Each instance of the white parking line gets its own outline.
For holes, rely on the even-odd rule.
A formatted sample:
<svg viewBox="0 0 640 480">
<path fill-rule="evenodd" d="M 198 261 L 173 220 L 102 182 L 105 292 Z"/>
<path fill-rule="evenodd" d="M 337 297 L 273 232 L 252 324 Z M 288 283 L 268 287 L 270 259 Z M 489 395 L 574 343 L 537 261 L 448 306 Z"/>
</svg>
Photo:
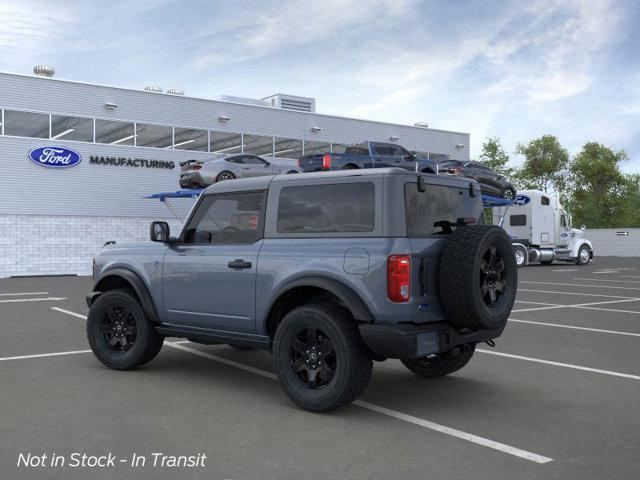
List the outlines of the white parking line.
<svg viewBox="0 0 640 480">
<path fill-rule="evenodd" d="M 602 308 L 587 306 L 577 306 L 576 308 L 586 309 L 591 310 L 595 310 L 602 311 L 619 313 L 640 314 L 640 312 L 638 311 L 634 311 L 618 309 L 614 309 Z"/>
<path fill-rule="evenodd" d="M 549 303 L 537 302 L 525 301 L 519 300 L 515 300 L 515 303 L 520 303 L 537 305 L 552 306 L 561 306 L 561 305 Z"/>
<path fill-rule="evenodd" d="M 48 292 L 21 292 L 19 293 L 0 293 L 0 296 L 16 296 L 35 295 L 48 295 Z"/>
<path fill-rule="evenodd" d="M 567 292 L 553 291 L 533 289 L 528 289 L 518 288 L 518 292 L 530 292 L 539 293 L 560 294 L 564 295 L 585 296 L 603 297 L 610 298 L 640 300 L 640 298 L 636 297 L 623 296 L 615 295 L 610 295 L 590 293 L 572 292 Z"/>
<path fill-rule="evenodd" d="M 533 321 L 514 319 L 509 318 L 507 322 L 512 322 L 535 325 L 556 327 L 563 328 L 579 330 L 587 331 L 592 332 L 613 334 L 629 336 L 640 337 L 640 333 L 625 332 L 602 329 L 575 326 L 571 325 L 559 324 Z"/>
<path fill-rule="evenodd" d="M 43 298 L 15 299 L 4 299 L 0 300 L 0 303 L 11 303 L 26 302 L 49 301 L 55 301 L 66 300 L 66 298 L 64 297 L 47 297 Z"/>
<path fill-rule="evenodd" d="M 57 307 L 49 307 L 53 310 L 83 319 L 87 320 L 85 319 L 88 318 L 84 315 L 80 314 L 67 310 Z"/>
<path fill-rule="evenodd" d="M 517 359 L 521 360 L 550 365 L 573 369 L 619 377 L 627 378 L 635 380 L 640 380 L 640 376 L 618 372 L 598 369 L 576 365 L 559 362 L 523 356 L 499 352 L 480 349 L 475 349 L 476 352 L 484 353 L 499 356 Z"/>
<path fill-rule="evenodd" d="M 353 403 L 362 408 L 395 418 L 474 443 L 541 464 L 550 462 L 554 459 L 523 450 L 488 439 L 409 415 L 362 401 L 358 400 Z M 189 341 L 179 341 L 177 342 L 164 342 L 167 346 L 199 356 L 273 380 L 277 380 L 276 375 L 270 372 L 194 349 L 181 345 Z M 61 312 L 69 314 L 79 318 L 86 318 L 86 316 L 66 310 L 52 307 Z M 56 355 L 91 352 L 89 350 L 72 352 L 61 352 Z M 14 357 L 9 359 L 29 358 L 38 357 L 37 356 Z M 52 356 L 57 354 L 43 354 L 42 356 Z"/>
<path fill-rule="evenodd" d="M 523 450 L 482 437 L 416 417 L 360 400 L 356 400 L 353 404 L 365 409 L 410 423 L 474 443 L 489 448 L 541 464 L 550 462 L 554 459 Z M 274 380 L 277 380 L 276 375 L 270 372 L 253 367 L 181 345 L 170 344 L 171 347 L 181 350 L 230 366 Z"/>
<path fill-rule="evenodd" d="M 628 275 L 618 275 L 619 278 L 629 278 L 640 279 L 640 276 Z"/>
<path fill-rule="evenodd" d="M 512 310 L 512 313 L 545 310 L 563 308 L 593 308 L 598 310 L 611 311 L 615 311 L 615 310 L 603 308 L 595 308 L 591 306 L 595 305 L 599 305 L 615 303 L 619 303 L 640 301 L 640 298 L 635 298 L 627 298 L 620 300 L 613 300 L 598 302 L 594 302 L 578 304 L 564 305 L 557 305 L 551 304 L 550 306 L 521 309 Z M 554 292 L 557 293 L 564 293 L 562 292 Z"/>
<path fill-rule="evenodd" d="M 579 269 L 554 269 L 551 271 L 558 272 L 570 272 L 579 271 Z"/>
<path fill-rule="evenodd" d="M 586 287 L 593 288 L 606 288 L 624 290 L 640 290 L 640 287 L 625 287 L 606 285 L 594 285 L 574 284 L 560 283 L 554 282 L 532 281 L 519 281 L 519 283 L 540 284 L 554 285 L 567 286 Z"/>
<path fill-rule="evenodd" d="M 599 279 L 573 277 L 572 280 L 593 281 L 605 282 L 620 283 L 625 283 L 640 284 L 640 281 L 626 280 L 619 280 L 605 279 L 597 278 Z"/>
<path fill-rule="evenodd" d="M 19 360 L 37 358 L 52 357 L 59 356 L 80 354 L 92 352 L 89 348 L 88 350 L 80 350 L 60 352 L 46 353 L 42 354 L 24 355 L 20 356 L 4 357 L 0 358 L 0 361 L 4 361 Z"/>
</svg>

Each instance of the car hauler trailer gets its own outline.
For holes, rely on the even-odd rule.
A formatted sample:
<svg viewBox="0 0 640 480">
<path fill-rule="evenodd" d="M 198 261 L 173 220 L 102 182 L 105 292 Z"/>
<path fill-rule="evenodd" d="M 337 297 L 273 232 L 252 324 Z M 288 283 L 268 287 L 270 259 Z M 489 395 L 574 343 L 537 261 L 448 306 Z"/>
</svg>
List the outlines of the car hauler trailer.
<svg viewBox="0 0 640 480">
<path fill-rule="evenodd" d="M 583 238 L 584 226 L 580 229 L 572 228 L 570 215 L 563 208 L 557 198 L 539 190 L 523 190 L 519 191 L 512 206 L 493 206 L 493 223 L 503 227 L 512 239 L 517 262 L 519 266 L 534 263 L 549 264 L 555 261 L 574 262 L 579 265 L 585 265 L 593 259 L 593 249 L 591 243 Z"/>
</svg>

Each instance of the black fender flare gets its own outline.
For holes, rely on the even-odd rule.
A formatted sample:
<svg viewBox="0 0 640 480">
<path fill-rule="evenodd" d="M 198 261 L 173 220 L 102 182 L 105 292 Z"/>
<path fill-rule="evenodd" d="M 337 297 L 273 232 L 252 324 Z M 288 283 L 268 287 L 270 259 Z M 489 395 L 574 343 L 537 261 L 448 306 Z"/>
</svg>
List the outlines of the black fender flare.
<svg viewBox="0 0 640 480">
<path fill-rule="evenodd" d="M 143 311 L 149 320 L 159 324 L 159 318 L 156 311 L 149 291 L 145 284 L 138 274 L 130 270 L 123 268 L 114 268 L 104 272 L 95 283 L 92 294 L 87 297 L 87 303 L 90 308 L 97 297 L 104 293 L 103 286 L 105 281 L 110 278 L 119 278 L 125 280 L 133 289 L 140 300 Z"/>
<path fill-rule="evenodd" d="M 274 306 L 279 299 L 290 290 L 299 287 L 317 287 L 328 291 L 341 300 L 345 306 L 352 314 L 356 320 L 368 323 L 373 323 L 374 319 L 369 310 L 361 299 L 351 288 L 336 280 L 325 277 L 317 276 L 311 276 L 296 279 L 286 284 L 280 288 L 274 296 L 267 310 L 267 314 L 264 319 L 265 327 Z"/>
</svg>

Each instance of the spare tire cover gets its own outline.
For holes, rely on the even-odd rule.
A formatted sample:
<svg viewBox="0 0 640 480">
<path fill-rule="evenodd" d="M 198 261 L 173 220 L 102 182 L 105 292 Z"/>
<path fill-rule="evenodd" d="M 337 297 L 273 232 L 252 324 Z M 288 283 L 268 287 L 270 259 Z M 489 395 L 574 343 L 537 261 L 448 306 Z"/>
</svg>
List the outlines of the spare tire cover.
<svg viewBox="0 0 640 480">
<path fill-rule="evenodd" d="M 441 253 L 438 276 L 440 302 L 449 322 L 457 329 L 492 329 L 503 328 L 513 306 L 517 288 L 517 267 L 511 242 L 505 231 L 497 226 L 481 225 L 470 225 L 457 228 L 448 239 Z"/>
</svg>

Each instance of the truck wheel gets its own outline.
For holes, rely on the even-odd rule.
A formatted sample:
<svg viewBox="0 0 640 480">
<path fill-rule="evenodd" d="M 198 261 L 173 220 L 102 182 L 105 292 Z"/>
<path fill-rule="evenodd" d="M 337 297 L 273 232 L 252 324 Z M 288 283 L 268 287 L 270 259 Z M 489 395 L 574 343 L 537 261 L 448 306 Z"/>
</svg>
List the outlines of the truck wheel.
<svg viewBox="0 0 640 480">
<path fill-rule="evenodd" d="M 341 307 L 328 303 L 301 306 L 288 313 L 279 325 L 274 338 L 273 353 L 274 365 L 278 380 L 285 392 L 294 403 L 308 411 L 327 411 L 348 404 L 360 396 L 370 380 L 372 368 L 372 359 L 359 333 L 356 323 L 348 311 Z"/>
<path fill-rule="evenodd" d="M 576 259 L 575 263 L 579 265 L 585 265 L 589 263 L 590 259 L 590 251 L 587 245 L 582 245 L 579 250 Z"/>
<path fill-rule="evenodd" d="M 525 266 L 527 262 L 528 255 L 528 251 L 524 245 L 514 245 L 513 247 L 516 264 L 518 268 Z"/>
<path fill-rule="evenodd" d="M 402 359 L 401 362 L 412 372 L 420 376 L 428 378 L 435 378 L 449 374 L 459 370 L 467 364 L 473 356 L 475 349 L 475 345 L 466 345 L 464 346 L 455 348 L 451 351 L 431 356 L 414 359 Z"/>
<path fill-rule="evenodd" d="M 111 369 L 125 370 L 135 368 L 152 360 L 159 352 L 165 339 L 156 330 L 146 317 L 138 301 L 130 291 L 121 289 L 107 291 L 98 297 L 91 306 L 87 319 L 87 336 L 91 349 L 99 361 Z"/>
<path fill-rule="evenodd" d="M 439 266 L 439 294 L 442 307 L 450 323 L 457 329 L 494 329 L 503 328 L 514 304 L 517 285 L 517 269 L 513 247 L 509 238 L 501 227 L 486 225 L 468 225 L 456 229 L 447 241 L 442 251 Z"/>
</svg>

